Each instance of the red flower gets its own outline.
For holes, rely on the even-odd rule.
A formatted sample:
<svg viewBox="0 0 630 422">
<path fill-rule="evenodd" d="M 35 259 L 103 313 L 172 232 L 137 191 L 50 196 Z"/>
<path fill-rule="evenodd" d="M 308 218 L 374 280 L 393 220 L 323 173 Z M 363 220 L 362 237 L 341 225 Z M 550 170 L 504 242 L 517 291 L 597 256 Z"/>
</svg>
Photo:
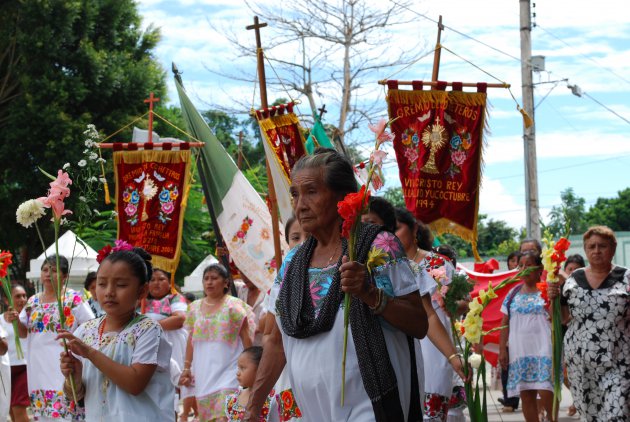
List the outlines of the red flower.
<svg viewBox="0 0 630 422">
<path fill-rule="evenodd" d="M 545 282 L 538 282 L 540 283 L 536 283 L 536 285 L 537 289 L 541 292 L 541 296 L 545 302 L 545 306 L 548 307 L 550 303 L 548 296 L 547 289 L 547 283 Z"/>
<path fill-rule="evenodd" d="M 365 184 L 358 193 L 348 193 L 345 198 L 337 204 L 339 215 L 343 218 L 342 233 L 342 237 L 349 238 L 352 229 L 358 221 L 363 211 L 369 200 L 370 192 L 366 190 Z"/>
<path fill-rule="evenodd" d="M 0 277 L 4 278 L 5 277 L 6 277 L 8 272 L 8 268 L 12 263 L 12 255 L 10 252 L 6 251 L 0 251 Z"/>
<path fill-rule="evenodd" d="M 66 305 L 63 309 L 63 312 L 65 317 L 69 317 L 72 313 L 71 312 L 71 308 L 67 306 Z"/>
<path fill-rule="evenodd" d="M 107 245 L 98 251 L 98 254 L 96 259 L 99 264 L 111 253 L 112 249 L 111 245 L 107 244 L 109 245 Z"/>
<path fill-rule="evenodd" d="M 566 238 L 565 237 L 561 237 L 555 244 L 554 246 L 554 250 L 563 254 L 563 252 L 567 251 L 570 246 L 570 241 Z"/>
</svg>

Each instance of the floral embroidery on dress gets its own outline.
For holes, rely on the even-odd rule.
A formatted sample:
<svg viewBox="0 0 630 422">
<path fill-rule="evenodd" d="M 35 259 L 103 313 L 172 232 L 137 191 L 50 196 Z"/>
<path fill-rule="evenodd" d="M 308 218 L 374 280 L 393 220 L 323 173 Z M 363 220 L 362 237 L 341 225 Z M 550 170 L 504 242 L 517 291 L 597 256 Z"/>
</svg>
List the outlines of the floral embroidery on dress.
<svg viewBox="0 0 630 422">
<path fill-rule="evenodd" d="M 179 294 L 170 294 L 160 299 L 147 299 L 146 304 L 145 313 L 152 313 L 161 315 L 167 317 L 172 315 L 173 311 L 172 309 L 174 304 L 181 303 L 186 303 L 186 302 L 183 296 Z"/>
<path fill-rule="evenodd" d="M 316 312 L 321 308 L 322 301 L 328 292 L 334 275 L 336 271 L 336 266 L 333 265 L 323 269 L 317 268 L 308 268 L 311 298 Z"/>
<path fill-rule="evenodd" d="M 385 231 L 381 231 L 376 237 L 372 243 L 372 246 L 381 249 L 389 254 L 393 257 L 397 257 L 401 255 L 403 249 L 401 244 L 397 237 L 393 234 L 389 232 Z"/>
<path fill-rule="evenodd" d="M 60 328 L 59 314 L 57 311 L 57 302 L 47 303 L 41 303 L 40 295 L 35 295 L 29 298 L 25 307 L 28 319 L 28 329 L 30 333 L 34 333 L 51 332 L 56 333 Z M 79 293 L 71 290 L 67 290 L 64 297 L 63 307 L 63 312 L 66 319 L 66 327 L 73 327 L 75 320 L 72 310 L 83 303 L 83 299 Z"/>
<path fill-rule="evenodd" d="M 430 420 L 441 421 L 446 422 L 448 413 L 449 402 L 449 398 L 443 396 L 436 393 L 425 393 L 425 420 Z"/>
<path fill-rule="evenodd" d="M 240 405 L 238 401 L 240 393 L 244 390 L 240 389 L 237 392 L 227 395 L 225 401 L 225 414 L 227 417 L 228 422 L 241 422 L 245 416 L 246 408 Z M 262 406 L 259 422 L 266 422 L 268 418 L 271 400 L 275 393 L 273 388 Z"/>
<path fill-rule="evenodd" d="M 465 388 L 462 386 L 454 386 L 452 394 L 449 401 L 448 408 L 453 409 L 463 408 L 467 406 L 466 401 L 466 397 Z"/>
<path fill-rule="evenodd" d="M 294 418 L 301 418 L 302 414 L 295 399 L 295 397 L 291 388 L 283 391 L 276 395 L 276 399 L 278 406 L 279 418 L 280 422 L 284 422 L 289 421 Z"/>
<path fill-rule="evenodd" d="M 56 419 L 71 419 L 78 420 L 84 417 L 83 413 L 84 409 L 81 407 L 77 407 L 73 401 L 68 400 L 62 391 L 52 390 L 32 390 L 30 393 L 30 400 L 35 418 L 40 417 L 44 417 Z"/>
<path fill-rule="evenodd" d="M 98 330 L 105 316 L 93 319 L 83 324 L 83 332 L 81 335 L 81 339 L 85 344 L 102 351 L 115 342 L 117 346 L 122 343 L 126 343 L 132 349 L 136 346 L 137 340 L 149 330 L 156 330 L 160 336 L 162 331 L 158 323 L 143 315 L 137 315 L 130 326 L 125 328 L 121 332 L 116 335 L 107 335 L 110 333 L 105 333 L 99 341 Z"/>
<path fill-rule="evenodd" d="M 526 356 L 510 362 L 510 368 L 507 387 L 508 390 L 517 390 L 517 385 L 522 382 L 525 383 L 538 383 L 549 382 L 551 379 L 551 373 L 552 363 L 550 358 L 546 356 Z"/>
<path fill-rule="evenodd" d="M 201 421 L 212 421 L 226 417 L 225 406 L 227 396 L 238 392 L 238 389 L 224 389 L 202 397 L 197 397 L 196 400 L 198 405 L 199 419 Z"/>
<path fill-rule="evenodd" d="M 235 347 L 237 346 L 241 327 L 247 318 L 249 334 L 252 338 L 255 328 L 254 315 L 249 306 L 238 298 L 226 295 L 221 308 L 211 315 L 204 314 L 201 309 L 202 298 L 190 304 L 185 323 L 187 330 L 192 333 L 192 341 L 211 341 L 222 342 Z"/>
<path fill-rule="evenodd" d="M 524 293 L 519 291 L 512 300 L 510 306 L 510 314 L 516 314 L 514 313 L 537 315 L 549 315 L 546 309 L 544 300 L 539 292 L 531 293 Z M 508 306 L 509 293 L 504 301 L 503 306 Z"/>
</svg>

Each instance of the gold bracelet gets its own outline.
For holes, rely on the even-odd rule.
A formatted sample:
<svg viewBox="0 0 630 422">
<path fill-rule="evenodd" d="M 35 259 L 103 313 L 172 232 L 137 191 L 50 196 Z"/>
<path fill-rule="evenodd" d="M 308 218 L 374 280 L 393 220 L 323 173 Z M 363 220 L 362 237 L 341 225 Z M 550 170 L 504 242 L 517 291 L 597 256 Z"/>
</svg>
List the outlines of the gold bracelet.
<svg viewBox="0 0 630 422">
<path fill-rule="evenodd" d="M 461 361 L 461 359 L 462 355 L 459 353 L 456 353 L 452 354 L 452 355 L 448 357 L 447 361 L 450 363 L 451 360 L 455 357 L 459 357 Z"/>
</svg>

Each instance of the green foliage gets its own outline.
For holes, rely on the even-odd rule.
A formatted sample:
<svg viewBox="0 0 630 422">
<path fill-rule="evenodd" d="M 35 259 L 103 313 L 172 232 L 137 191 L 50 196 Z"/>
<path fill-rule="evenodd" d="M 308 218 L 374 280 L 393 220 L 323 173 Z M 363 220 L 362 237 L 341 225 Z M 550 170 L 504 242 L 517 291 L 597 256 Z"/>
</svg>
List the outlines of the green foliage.
<svg viewBox="0 0 630 422">
<path fill-rule="evenodd" d="M 394 207 L 406 207 L 401 187 L 390 187 L 384 191 L 383 196 L 386 200 L 390 202 Z"/>
<path fill-rule="evenodd" d="M 151 54 L 160 37 L 157 29 L 150 27 L 143 33 L 135 2 L 131 0 L 109 1 L 81 0 L 8 0 L 3 3 L 0 19 L 0 46 L 6 46 L 9 38 L 14 39 L 17 62 L 10 70 L 10 79 L 17 82 L 19 95 L 2 105 L 8 118 L 0 127 L 0 159 L 3 164 L 0 174 L 0 200 L 3 204 L 0 216 L 3 228 L 0 238 L 1 247 L 15 250 L 26 246 L 29 256 L 35 256 L 41 249 L 35 233 L 15 224 L 15 209 L 24 200 L 45 195 L 48 180 L 37 171 L 37 166 L 55 173 L 66 161 L 74 165 L 82 158 L 83 134 L 87 124 L 91 123 L 104 133 L 112 133 L 146 111 L 143 99 L 152 91 L 162 98 L 165 92 L 164 73 Z M 66 208 L 73 209 L 78 198 L 72 194 Z M 116 140 L 121 140 L 129 133 L 122 133 Z M 45 238 L 53 238 L 50 232 L 44 232 Z M 28 260 L 21 263 L 24 272 Z"/>
<path fill-rule="evenodd" d="M 630 187 L 618 192 L 617 198 L 599 198 L 593 206 L 588 211 L 585 216 L 586 223 L 584 227 L 595 225 L 605 225 L 616 231 L 630 231 Z"/>
<path fill-rule="evenodd" d="M 555 238 L 566 235 L 567 228 L 571 234 L 578 234 L 582 233 L 586 230 L 585 217 L 586 212 L 585 207 L 585 200 L 575 194 L 574 189 L 570 187 L 561 192 L 561 205 L 557 206 L 553 206 L 549 214 L 550 222 L 546 227 Z"/>
<path fill-rule="evenodd" d="M 478 241 L 477 245 L 478 251 L 481 257 L 492 257 L 506 254 L 505 251 L 509 250 L 508 254 L 514 250 L 518 250 L 518 244 L 515 239 L 519 233 L 515 229 L 509 226 L 506 222 L 501 220 L 487 219 L 487 215 L 480 214 L 478 221 Z M 440 242 L 447 244 L 454 248 L 457 252 L 460 258 L 473 257 L 471 245 L 458 237 L 450 234 L 445 234 L 439 237 Z M 515 249 L 510 249 L 515 246 Z"/>
</svg>

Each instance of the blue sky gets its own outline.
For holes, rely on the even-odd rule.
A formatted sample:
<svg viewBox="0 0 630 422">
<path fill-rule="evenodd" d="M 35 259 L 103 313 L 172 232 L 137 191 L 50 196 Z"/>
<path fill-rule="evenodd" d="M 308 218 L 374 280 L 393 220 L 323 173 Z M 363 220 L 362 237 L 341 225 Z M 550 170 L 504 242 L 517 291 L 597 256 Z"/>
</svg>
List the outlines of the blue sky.
<svg viewBox="0 0 630 422">
<path fill-rule="evenodd" d="M 585 1 L 537 0 L 535 9 L 537 26 L 532 31 L 532 54 L 546 56 L 546 71 L 535 74 L 536 129 L 541 213 L 544 217 L 551 207 L 559 203 L 561 190 L 571 187 L 591 205 L 600 197 L 611 197 L 630 185 L 630 124 L 587 97 L 573 96 L 566 82 L 552 83 L 564 78 L 630 122 L 630 17 L 623 2 L 615 0 Z M 139 8 L 145 27 L 150 24 L 160 27 L 163 37 L 156 53 L 158 59 L 169 72 L 169 96 L 172 101 L 177 99 L 171 80 L 170 63 L 176 61 L 189 93 L 199 108 L 204 109 L 213 103 L 227 107 L 239 102 L 244 112 L 252 104 L 253 84 L 231 80 L 210 71 L 243 75 L 248 78 L 255 76 L 255 62 L 252 58 L 238 56 L 224 35 L 232 31 L 243 43 L 253 44 L 253 34 L 243 28 L 252 22 L 253 14 L 242 0 L 139 0 Z M 416 13 L 435 19 L 441 14 L 445 25 L 489 45 L 492 49 L 448 29 L 442 35 L 443 45 L 500 79 L 511 84 L 513 93 L 521 103 L 520 62 L 512 57 L 520 57 L 519 2 L 502 0 L 470 2 L 462 0 L 414 1 L 410 11 L 401 10 L 401 16 L 413 18 L 413 23 L 385 34 L 401 47 L 412 46 L 429 52 L 435 45 L 436 24 Z M 489 92 L 490 114 L 480 211 L 518 228 L 525 225 L 524 173 L 521 118 L 507 90 L 496 89 Z M 492 82 L 492 78 L 444 50 L 441 61 L 440 80 L 473 82 L 482 81 Z M 430 79 L 433 59 L 429 56 L 397 75 L 397 79 Z M 382 91 L 375 82 L 390 75 L 386 71 L 374 75 L 373 85 L 365 91 L 365 97 L 380 103 L 382 117 L 387 113 Z M 325 102 L 334 116 L 334 100 L 341 95 L 331 86 L 324 86 L 317 97 L 318 106 Z M 389 156 L 386 187 L 400 185 L 393 152 Z M 268 51 L 272 57 L 295 58 L 296 50 Z M 272 27 L 263 31 L 263 42 L 274 35 Z M 287 94 L 271 89 L 270 99 Z M 359 131 L 354 137 L 369 139 L 369 133 Z M 300 111 L 307 112 L 305 103 Z"/>
</svg>

